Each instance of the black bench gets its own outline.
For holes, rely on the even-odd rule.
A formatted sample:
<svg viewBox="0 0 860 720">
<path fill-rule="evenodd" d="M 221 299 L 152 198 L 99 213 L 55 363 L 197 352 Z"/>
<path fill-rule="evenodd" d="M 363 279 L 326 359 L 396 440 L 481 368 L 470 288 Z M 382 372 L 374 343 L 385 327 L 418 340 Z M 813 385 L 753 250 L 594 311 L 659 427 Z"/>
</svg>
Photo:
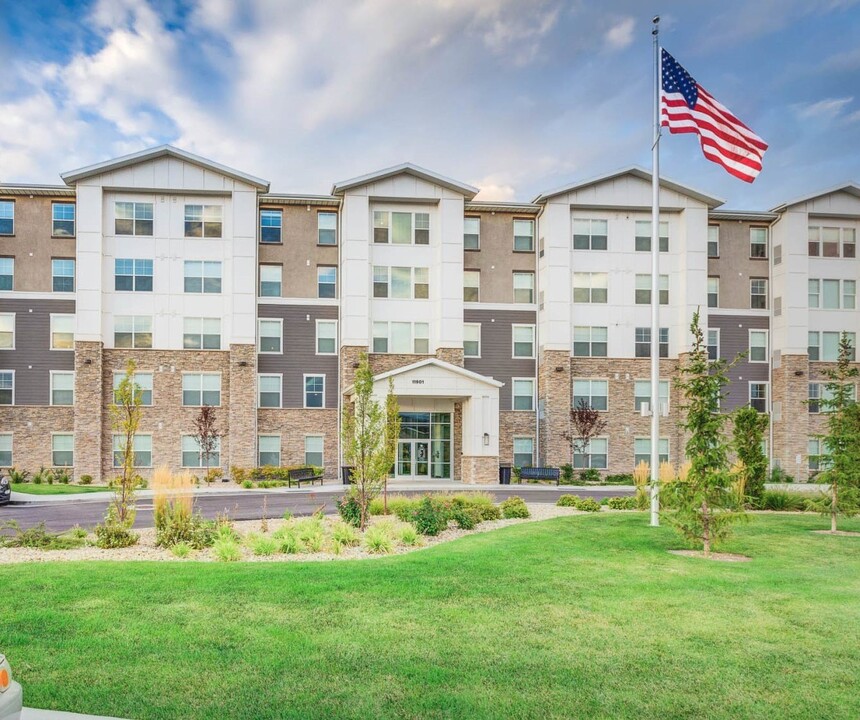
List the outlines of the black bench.
<svg viewBox="0 0 860 720">
<path fill-rule="evenodd" d="M 546 480 L 555 481 L 556 485 L 559 485 L 560 479 L 560 472 L 559 468 L 545 467 L 524 467 L 520 469 L 520 483 L 524 480 Z"/>
<path fill-rule="evenodd" d="M 302 482 L 309 482 L 312 484 L 318 480 L 321 486 L 323 483 L 323 475 L 318 473 L 313 467 L 292 469 L 288 471 L 288 486 L 291 487 L 294 482 L 300 487 Z"/>
</svg>

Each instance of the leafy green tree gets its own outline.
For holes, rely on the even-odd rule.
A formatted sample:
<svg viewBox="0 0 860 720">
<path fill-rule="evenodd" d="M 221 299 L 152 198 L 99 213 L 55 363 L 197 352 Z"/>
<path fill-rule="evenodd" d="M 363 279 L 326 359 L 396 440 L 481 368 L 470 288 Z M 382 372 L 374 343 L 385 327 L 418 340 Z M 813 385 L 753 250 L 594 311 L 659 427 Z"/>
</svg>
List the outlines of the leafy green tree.
<svg viewBox="0 0 860 720">
<path fill-rule="evenodd" d="M 134 491 L 139 479 L 135 469 L 134 437 L 138 430 L 141 418 L 142 392 L 141 388 L 134 380 L 136 365 L 134 360 L 128 360 L 126 367 L 126 371 L 114 393 L 114 400 L 110 407 L 113 430 L 120 434 L 119 465 L 120 476 L 116 480 L 116 489 L 113 503 L 115 519 L 119 522 L 131 526 L 134 520 Z"/>
<path fill-rule="evenodd" d="M 667 488 L 671 496 L 669 504 L 672 509 L 664 514 L 668 521 L 688 541 L 702 543 L 704 554 L 709 555 L 714 544 L 726 538 L 733 523 L 743 518 L 744 514 L 730 488 L 731 479 L 728 456 L 730 445 L 726 437 L 725 426 L 728 416 L 719 412 L 719 402 L 724 395 L 723 389 L 728 382 L 727 373 L 728 365 L 724 359 L 709 361 L 706 342 L 700 324 L 700 315 L 695 311 L 690 327 L 694 341 L 692 351 L 679 369 L 680 378 L 675 381 L 684 396 L 683 417 L 679 425 L 689 436 L 685 449 L 690 465 L 685 479 L 670 483 Z"/>
<path fill-rule="evenodd" d="M 386 423 L 386 435 L 387 451 L 391 459 L 391 464 L 392 472 L 396 457 L 397 446 L 400 434 L 401 422 L 397 400 L 393 390 L 393 380 L 389 377 L 389 384 L 385 407 Z M 388 515 L 388 497 L 387 493 L 388 477 L 388 473 L 384 479 L 383 494 L 383 498 L 384 514 Z"/>
<path fill-rule="evenodd" d="M 746 497 L 755 508 L 760 505 L 764 492 L 768 469 L 768 459 L 762 448 L 764 438 L 764 434 L 768 427 L 768 415 L 759 412 L 749 405 L 735 412 L 733 434 L 734 448 L 739 461 L 743 464 Z"/>
</svg>

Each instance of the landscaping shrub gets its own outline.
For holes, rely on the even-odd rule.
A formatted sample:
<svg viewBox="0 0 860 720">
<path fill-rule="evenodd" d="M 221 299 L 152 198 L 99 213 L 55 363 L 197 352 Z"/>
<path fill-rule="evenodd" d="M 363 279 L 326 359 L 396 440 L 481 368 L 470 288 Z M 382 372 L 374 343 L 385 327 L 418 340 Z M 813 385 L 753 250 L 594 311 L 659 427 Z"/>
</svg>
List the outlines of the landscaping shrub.
<svg viewBox="0 0 860 720">
<path fill-rule="evenodd" d="M 248 538 L 249 545 L 254 555 L 259 556 L 270 556 L 275 554 L 279 548 L 279 542 L 273 537 L 266 535 L 253 535 Z"/>
<path fill-rule="evenodd" d="M 30 472 L 26 470 L 17 470 L 14 466 L 8 470 L 8 476 L 11 484 L 22 484 L 30 482 L 31 478 Z"/>
<path fill-rule="evenodd" d="M 769 481 L 771 483 L 789 484 L 794 482 L 794 477 L 788 474 L 786 471 L 779 467 L 774 467 L 771 471 Z"/>
<path fill-rule="evenodd" d="M 560 466 L 562 484 L 568 484 L 568 485 L 573 483 L 574 474 L 574 470 L 571 464 L 567 463 Z"/>
<path fill-rule="evenodd" d="M 324 543 L 324 535 L 322 522 L 319 518 L 313 517 L 300 520 L 295 524 L 294 528 L 296 535 L 305 551 L 314 553 L 321 551 Z"/>
<path fill-rule="evenodd" d="M 512 477 L 515 483 L 522 483 L 521 472 L 521 467 L 512 467 Z"/>
<path fill-rule="evenodd" d="M 104 523 L 98 525 L 93 529 L 96 537 L 95 543 L 97 547 L 104 549 L 113 549 L 129 547 L 135 545 L 139 539 L 139 535 L 131 531 L 130 526 L 124 523 L 106 520 Z"/>
<path fill-rule="evenodd" d="M 88 533 L 86 529 L 82 527 L 78 524 L 76 524 L 69 530 L 69 534 L 73 537 L 82 540 L 86 539 Z"/>
<path fill-rule="evenodd" d="M 505 519 L 522 518 L 527 518 L 531 516 L 524 500 L 518 496 L 512 496 L 503 501 L 500 506 L 502 515 Z"/>
<path fill-rule="evenodd" d="M 337 502 L 337 509 L 342 519 L 346 522 L 355 527 L 359 527 L 361 522 L 361 507 L 357 498 L 354 492 L 350 490 L 341 497 Z"/>
<path fill-rule="evenodd" d="M 377 497 L 371 500 L 368 507 L 368 511 L 369 515 L 374 516 L 379 516 L 384 514 L 384 505 L 383 498 Z"/>
<path fill-rule="evenodd" d="M 0 525 L 0 530 L 7 529 L 12 530 L 15 534 L 11 536 L 0 535 L 0 546 L 40 549 L 63 549 L 63 544 L 58 536 L 48 532 L 44 522 L 23 530 L 17 521 L 11 520 Z"/>
<path fill-rule="evenodd" d="M 636 510 L 638 507 L 638 503 L 636 498 L 632 496 L 628 497 L 612 497 L 608 499 L 607 506 L 612 509 L 621 510 Z"/>
<path fill-rule="evenodd" d="M 453 508 L 459 507 L 470 508 L 477 510 L 481 520 L 494 519 L 498 519 L 499 515 L 496 507 L 494 497 L 490 494 L 486 492 L 466 492 L 455 494 L 449 497 Z"/>
<path fill-rule="evenodd" d="M 352 547 L 358 545 L 360 541 L 360 536 L 354 527 L 344 522 L 340 522 L 333 525 L 332 530 L 332 540 L 335 547 L 339 549 L 342 547 Z"/>
<path fill-rule="evenodd" d="M 455 507 L 452 511 L 450 516 L 461 530 L 473 530 L 482 520 L 482 516 L 479 509 L 475 507 Z"/>
<path fill-rule="evenodd" d="M 230 540 L 228 541 L 239 542 L 239 535 L 231 525 L 227 522 L 216 522 L 216 526 L 214 535 L 213 542 L 224 541 Z"/>
<path fill-rule="evenodd" d="M 93 483 L 93 478 L 90 474 L 81 475 L 78 481 L 80 485 L 89 485 Z"/>
<path fill-rule="evenodd" d="M 61 469 L 54 472 L 54 479 L 60 484 L 69 484 L 71 478 L 66 470 Z"/>
<path fill-rule="evenodd" d="M 192 549 L 190 545 L 184 542 L 181 542 L 174 545 L 170 548 L 171 553 L 176 557 L 180 559 L 187 558 L 191 553 Z"/>
<path fill-rule="evenodd" d="M 241 486 L 245 489 L 250 489 L 254 487 L 254 486 L 253 482 L 249 479 L 245 479 L 241 484 Z"/>
<path fill-rule="evenodd" d="M 411 519 L 419 533 L 430 536 L 435 536 L 447 528 L 450 510 L 443 501 L 426 494 L 420 501 Z"/>
<path fill-rule="evenodd" d="M 287 554 L 297 554 L 301 548 L 301 544 L 294 532 L 288 532 L 279 538 L 279 552 Z"/>
<path fill-rule="evenodd" d="M 399 539 L 401 543 L 406 546 L 416 546 L 419 542 L 419 536 L 417 531 L 412 524 L 407 523 L 402 526 L 399 531 Z"/>
<path fill-rule="evenodd" d="M 414 499 L 401 496 L 397 496 L 389 498 L 389 511 L 402 521 L 407 522 L 411 520 L 418 507 L 420 500 Z"/>
<path fill-rule="evenodd" d="M 577 510 L 588 512 L 600 512 L 601 508 L 600 504 L 592 498 L 580 498 L 575 506 Z"/>
<path fill-rule="evenodd" d="M 762 508 L 766 510 L 777 511 L 802 511 L 807 509 L 806 498 L 799 494 L 781 490 L 765 490 L 762 500 Z"/>
<path fill-rule="evenodd" d="M 377 524 L 371 526 L 365 531 L 364 538 L 364 543 L 368 552 L 375 554 L 388 554 L 393 551 L 394 543 L 388 528 Z"/>
<path fill-rule="evenodd" d="M 239 561 L 242 555 L 240 545 L 235 540 L 228 538 L 218 538 L 213 545 L 213 553 L 216 559 L 222 562 L 232 562 Z"/>
<path fill-rule="evenodd" d="M 631 473 L 622 473 L 620 474 L 615 474 L 607 475 L 603 480 L 604 483 L 610 485 L 634 485 L 633 476 Z"/>
<path fill-rule="evenodd" d="M 587 468 L 589 469 L 582 470 L 579 474 L 579 478 L 581 483 L 585 484 L 592 483 L 599 483 L 601 479 L 601 476 L 598 470 L 594 468 Z"/>
<path fill-rule="evenodd" d="M 154 471 L 152 479 L 154 493 L 153 504 L 154 520 L 156 531 L 156 544 L 161 547 L 171 547 L 179 543 L 185 543 L 196 549 L 202 549 L 211 545 L 215 538 L 215 523 L 204 519 L 201 514 L 193 512 L 193 477 L 188 473 L 173 474 L 165 468 L 158 468 Z"/>
<path fill-rule="evenodd" d="M 572 494 L 564 494 L 559 497 L 556 503 L 556 506 L 563 507 L 576 507 L 577 502 L 579 501 L 579 496 Z"/>
</svg>

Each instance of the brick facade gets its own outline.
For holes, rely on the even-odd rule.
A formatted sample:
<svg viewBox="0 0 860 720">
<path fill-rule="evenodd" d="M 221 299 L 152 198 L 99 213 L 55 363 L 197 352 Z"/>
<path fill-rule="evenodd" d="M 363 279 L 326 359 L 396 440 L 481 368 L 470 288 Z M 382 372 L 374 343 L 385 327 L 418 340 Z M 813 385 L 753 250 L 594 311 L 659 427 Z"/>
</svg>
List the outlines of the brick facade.
<svg viewBox="0 0 860 720">
<path fill-rule="evenodd" d="M 464 483 L 468 483 L 489 484 L 498 482 L 498 472 L 499 462 L 497 457 L 475 456 L 462 456 L 462 474 L 461 478 Z"/>
<path fill-rule="evenodd" d="M 52 433 L 74 433 L 77 418 L 73 407 L 41 406 L 7 406 L 0 408 L 0 432 L 11 432 L 13 436 L 12 465 L 19 470 L 35 471 L 42 467 L 52 467 L 52 446 L 50 437 Z M 76 448 L 74 459 L 76 466 L 79 461 Z M 78 475 L 75 468 L 68 468 L 69 472 Z"/>
<path fill-rule="evenodd" d="M 88 408 L 87 412 L 74 412 L 75 476 L 90 475 L 98 482 L 102 479 L 103 455 L 104 451 L 102 425 L 102 414 L 93 410 L 103 407 L 103 359 L 101 342 L 75 341 L 75 404 L 77 408 Z"/>
<path fill-rule="evenodd" d="M 323 435 L 323 454 L 325 474 L 325 479 L 337 479 L 339 470 L 338 413 L 337 409 L 284 409 L 265 408 L 257 410 L 257 434 L 262 435 L 281 435 L 281 466 L 301 465 L 305 463 L 305 437 L 309 435 Z M 258 462 L 255 454 L 253 461 L 242 467 L 256 466 Z"/>
<path fill-rule="evenodd" d="M 229 464 L 241 467 L 251 467 L 256 465 L 257 430 L 256 365 L 257 353 L 255 345 L 245 344 L 231 344 L 229 354 L 229 398 L 227 423 L 230 431 L 224 442 L 228 451 Z"/>
<path fill-rule="evenodd" d="M 538 372 L 538 387 L 537 391 L 540 422 L 539 460 L 541 465 L 556 466 L 567 462 L 570 455 L 569 445 L 564 436 L 569 430 L 570 424 L 571 389 L 571 360 L 568 351 L 542 350 L 540 354 L 540 362 Z"/>
<path fill-rule="evenodd" d="M 773 423 L 773 455 L 775 463 L 798 481 L 805 481 L 808 477 L 807 463 L 809 416 L 807 402 L 810 364 L 807 355 L 782 355 L 779 362 L 772 370 L 772 399 L 774 404 Z"/>
<path fill-rule="evenodd" d="M 533 448 L 537 449 L 535 413 L 526 411 L 502 411 L 500 417 L 499 463 L 504 464 L 513 464 L 513 437 L 531 437 L 534 442 Z"/>
</svg>

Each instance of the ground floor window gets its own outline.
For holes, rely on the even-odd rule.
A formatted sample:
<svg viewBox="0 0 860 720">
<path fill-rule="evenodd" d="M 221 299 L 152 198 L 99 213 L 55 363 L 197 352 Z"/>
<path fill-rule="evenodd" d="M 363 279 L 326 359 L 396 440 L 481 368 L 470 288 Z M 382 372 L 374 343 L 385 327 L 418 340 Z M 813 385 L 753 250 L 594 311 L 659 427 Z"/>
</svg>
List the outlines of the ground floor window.
<svg viewBox="0 0 860 720">
<path fill-rule="evenodd" d="M 451 476 L 451 413 L 406 412 L 400 413 L 401 425 L 397 454 L 396 475 L 403 477 L 429 477 L 448 480 Z"/>
<path fill-rule="evenodd" d="M 12 433 L 0 434 L 0 467 L 12 467 Z"/>
<path fill-rule="evenodd" d="M 72 434 L 52 434 L 52 465 L 55 467 L 70 467 L 74 465 L 74 442 Z"/>
<path fill-rule="evenodd" d="M 323 459 L 324 441 L 323 436 L 305 436 L 305 464 L 310 466 L 323 467 L 324 463 Z"/>
<path fill-rule="evenodd" d="M 820 439 L 816 438 L 808 438 L 808 469 L 811 471 L 816 471 L 820 470 L 823 464 L 821 456 L 822 452 L 822 444 Z"/>
<path fill-rule="evenodd" d="M 280 458 L 280 443 L 281 439 L 279 435 L 260 435 L 258 438 L 258 466 L 270 466 L 279 467 L 281 463 Z"/>
<path fill-rule="evenodd" d="M 651 459 L 651 442 L 650 438 L 634 438 L 634 467 L 638 466 L 640 462 L 644 462 L 650 465 Z M 659 463 L 669 462 L 669 442 L 668 438 L 660 438 L 658 444 Z"/>
<path fill-rule="evenodd" d="M 197 437 L 190 435 L 184 435 L 181 440 L 182 460 L 182 467 L 191 468 L 220 467 L 220 438 L 216 438 L 214 448 L 212 452 L 208 454 L 201 452 L 200 445 Z"/>
<path fill-rule="evenodd" d="M 534 439 L 531 437 L 513 437 L 513 466 L 518 468 L 525 467 L 532 467 L 534 463 Z"/>
<path fill-rule="evenodd" d="M 608 439 L 604 438 L 595 438 L 590 441 L 581 452 L 574 453 L 574 467 L 578 469 L 592 468 L 599 469 L 607 469 L 608 447 Z"/>
<path fill-rule="evenodd" d="M 134 459 L 133 466 L 139 468 L 148 467 L 152 467 L 152 439 L 151 435 L 134 434 L 133 445 Z M 123 462 L 123 454 L 125 447 L 125 435 L 116 434 L 113 437 L 112 447 L 113 451 L 113 463 L 114 467 L 121 467 Z"/>
</svg>

